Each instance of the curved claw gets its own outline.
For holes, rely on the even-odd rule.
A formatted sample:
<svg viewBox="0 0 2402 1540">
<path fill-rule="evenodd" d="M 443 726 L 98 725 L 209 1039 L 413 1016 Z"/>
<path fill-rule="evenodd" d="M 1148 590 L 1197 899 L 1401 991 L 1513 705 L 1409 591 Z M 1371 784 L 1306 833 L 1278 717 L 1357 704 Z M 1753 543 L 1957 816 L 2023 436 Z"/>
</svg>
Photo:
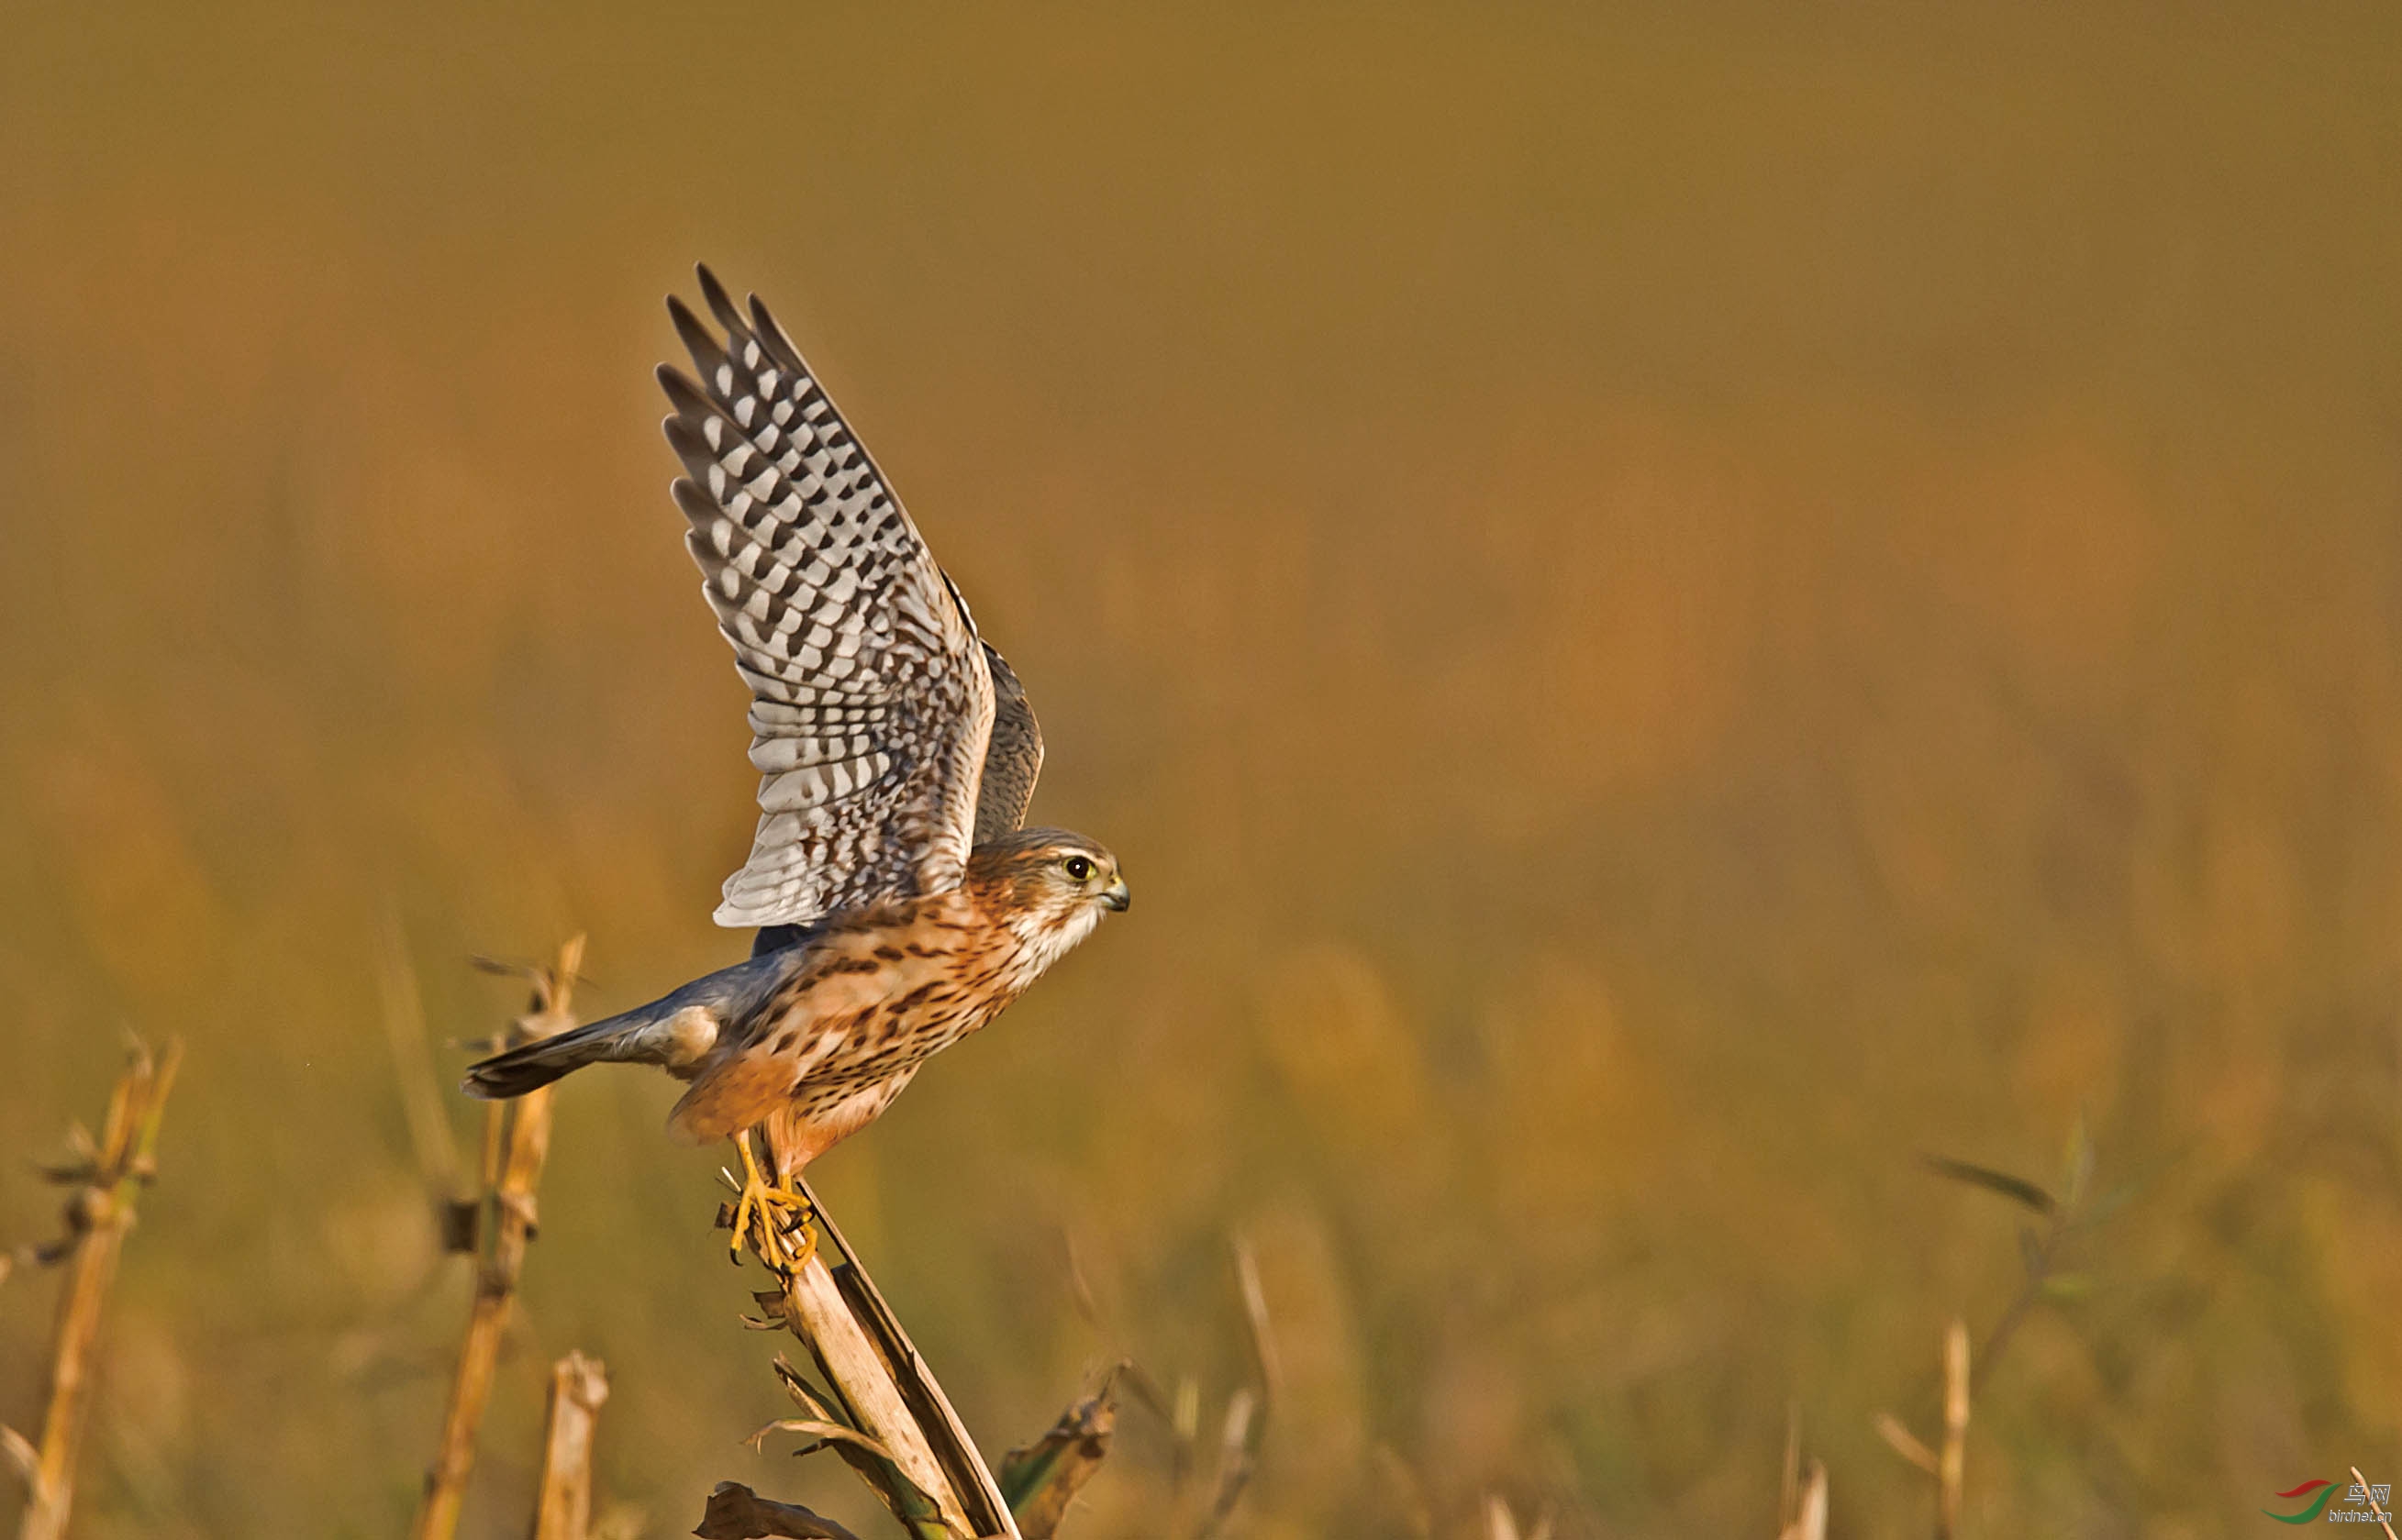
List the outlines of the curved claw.
<svg viewBox="0 0 2402 1540">
<path fill-rule="evenodd" d="M 735 1141 L 742 1162 L 743 1178 L 734 1217 L 729 1258 L 739 1263 L 755 1215 L 758 1221 L 761 1261 L 777 1272 L 797 1272 L 815 1255 L 816 1235 L 808 1221 L 812 1208 L 808 1199 L 789 1185 L 770 1182 L 760 1173 L 747 1137 L 738 1135 Z M 790 1214 L 797 1219 L 804 1244 L 797 1255 L 787 1247 L 788 1226 L 779 1221 L 779 1209 Z"/>
</svg>

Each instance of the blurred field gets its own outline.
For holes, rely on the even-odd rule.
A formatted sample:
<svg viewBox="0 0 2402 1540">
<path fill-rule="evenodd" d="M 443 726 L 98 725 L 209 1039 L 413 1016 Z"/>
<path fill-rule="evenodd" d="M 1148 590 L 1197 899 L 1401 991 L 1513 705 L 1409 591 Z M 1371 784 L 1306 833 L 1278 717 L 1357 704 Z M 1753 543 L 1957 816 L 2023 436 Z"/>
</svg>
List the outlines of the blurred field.
<svg viewBox="0 0 2402 1540">
<path fill-rule="evenodd" d="M 125 1025 L 190 1039 L 157 1191 L 130 1246 L 78 1533 L 102 1537 L 399 1533 L 431 1448 L 467 1279 L 437 1257 L 381 1021 L 392 935 L 440 1040 L 484 1035 L 518 1002 L 464 956 L 533 956 L 587 928 L 594 1009 L 631 1005 L 743 951 L 707 914 L 752 826 L 740 690 L 681 551 L 650 366 L 673 348 L 659 300 L 702 257 L 780 311 L 1031 688 L 1053 747 L 1036 813 L 1111 841 L 1141 901 L 821 1169 L 825 1191 L 989 1451 L 1032 1437 L 1114 1353 L 1202 1382 L 1209 1416 L 1246 1362 L 1225 1238 L 1250 1234 L 1285 1337 L 1290 1393 L 1239 1530 L 1256 1537 L 1411 1533 L 1391 1451 L 1448 1536 L 1496 1487 L 1578 1537 L 1768 1534 L 1788 1402 L 1830 1468 L 1838 1533 L 1925 1534 L 1926 1485 L 1870 1432 L 1880 1408 L 1928 1423 L 1943 1322 L 1990 1323 L 2017 1282 L 2010 1213 L 1915 1166 L 1928 1148 L 2048 1177 L 2081 1108 L 2107 1185 L 2146 1182 L 2083 1253 L 2091 1296 L 2038 1313 L 1982 1396 L 1967 1454 L 1970 1535 L 2252 1535 L 2270 1492 L 2402 1458 L 2402 15 L 2380 4 L 1789 10 L 1786 7 L 735 10 L 16 7 L 0 72 L 0 1241 L 46 1231 L 53 1201 L 21 1163 L 101 1104 Z M 780 1403 L 707 1218 L 714 1157 L 667 1142 L 665 1078 L 596 1071 L 565 1088 L 521 1354 L 505 1367 L 468 1532 L 521 1532 L 546 1360 L 574 1345 L 607 1360 L 603 1492 L 651 1536 L 685 1533 L 725 1478 L 869 1520 L 845 1472 L 738 1446 Z M 1071 1536 L 1150 1534 L 1164 1441 L 1133 1414 Z M 0 1422 L 32 1417 L 50 1283 L 0 1289 Z M 1074 1310 L 1064 1236 L 1084 1257 L 1108 1332 Z"/>
</svg>

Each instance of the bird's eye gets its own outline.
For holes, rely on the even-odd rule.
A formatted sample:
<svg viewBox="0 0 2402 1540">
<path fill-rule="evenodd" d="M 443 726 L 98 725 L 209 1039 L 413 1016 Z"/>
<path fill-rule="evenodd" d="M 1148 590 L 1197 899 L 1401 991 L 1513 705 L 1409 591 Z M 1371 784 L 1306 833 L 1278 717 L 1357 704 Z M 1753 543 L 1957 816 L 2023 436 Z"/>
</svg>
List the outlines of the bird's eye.
<svg viewBox="0 0 2402 1540">
<path fill-rule="evenodd" d="M 1063 864 L 1066 873 L 1071 880 L 1081 883 L 1089 878 L 1094 869 L 1094 863 L 1084 856 L 1078 855 L 1068 858 Z"/>
</svg>

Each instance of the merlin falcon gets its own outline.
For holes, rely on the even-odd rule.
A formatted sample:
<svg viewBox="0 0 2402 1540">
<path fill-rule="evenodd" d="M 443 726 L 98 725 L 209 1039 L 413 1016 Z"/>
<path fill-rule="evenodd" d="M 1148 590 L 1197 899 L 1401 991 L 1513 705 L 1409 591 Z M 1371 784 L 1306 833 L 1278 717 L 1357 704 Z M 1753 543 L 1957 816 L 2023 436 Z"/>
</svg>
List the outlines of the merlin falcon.
<svg viewBox="0 0 2402 1540">
<path fill-rule="evenodd" d="M 716 331 L 673 296 L 668 309 L 698 378 L 662 364 L 656 375 L 673 409 L 663 427 L 686 473 L 670 488 L 690 527 L 685 542 L 753 700 L 749 713 L 762 815 L 748 861 L 725 882 L 718 924 L 758 930 L 752 957 L 635 1010 L 486 1059 L 467 1071 L 468 1092 L 491 1099 L 519 1096 L 590 1063 L 657 1065 L 690 1085 L 670 1116 L 670 1128 L 696 1142 L 734 1139 L 745 1172 L 734 1224 L 737 1254 L 754 1214 L 766 1246 L 781 1248 L 774 1211 L 803 1209 L 797 1179 L 809 1162 L 881 1115 L 929 1057 L 986 1024 L 1130 896 L 1114 856 L 1082 834 L 1023 825 L 1042 757 L 1042 736 L 1023 688 L 788 337 L 755 296 L 740 309 L 705 266 L 697 281 Z M 749 1134 L 765 1135 L 773 1176 L 761 1175 Z"/>
</svg>

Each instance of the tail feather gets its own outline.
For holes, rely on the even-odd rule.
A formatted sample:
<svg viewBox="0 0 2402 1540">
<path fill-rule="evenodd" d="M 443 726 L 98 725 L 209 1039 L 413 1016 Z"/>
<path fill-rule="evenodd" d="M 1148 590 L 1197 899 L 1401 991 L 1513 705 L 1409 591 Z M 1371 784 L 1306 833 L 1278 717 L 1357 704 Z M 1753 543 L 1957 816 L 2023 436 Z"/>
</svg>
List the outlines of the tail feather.
<svg viewBox="0 0 2402 1540">
<path fill-rule="evenodd" d="M 520 1096 L 546 1085 L 586 1065 L 622 1057 L 623 1041 L 647 1023 L 618 1016 L 525 1044 L 479 1062 L 468 1067 L 463 1087 L 469 1094 L 487 1099 L 506 1099 Z"/>
<path fill-rule="evenodd" d="M 512 1049 L 469 1066 L 463 1087 L 469 1094 L 487 1099 L 511 1099 L 540 1088 L 586 1065 L 605 1062 L 637 1062 L 661 1065 L 686 1075 L 713 1044 L 723 1024 L 743 1021 L 766 1003 L 777 983 L 800 965 L 800 952 L 791 949 L 755 957 L 697 980 L 662 998 L 623 1013 Z"/>
</svg>

